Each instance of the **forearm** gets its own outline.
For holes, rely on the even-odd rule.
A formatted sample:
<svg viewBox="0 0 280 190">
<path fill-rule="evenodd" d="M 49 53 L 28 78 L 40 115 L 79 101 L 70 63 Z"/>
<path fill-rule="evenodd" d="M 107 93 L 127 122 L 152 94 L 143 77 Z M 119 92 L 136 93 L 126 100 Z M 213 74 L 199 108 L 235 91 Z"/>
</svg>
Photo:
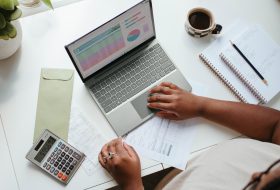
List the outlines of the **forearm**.
<svg viewBox="0 0 280 190">
<path fill-rule="evenodd" d="M 201 98 L 200 103 L 199 116 L 203 117 L 207 119 L 223 125 L 227 127 L 237 131 L 251 138 L 269 142 L 273 141 L 273 134 L 276 129 L 280 124 L 280 111 L 275 110 L 270 108 L 260 106 L 241 103 L 235 102 L 223 101 L 206 98 Z"/>
</svg>

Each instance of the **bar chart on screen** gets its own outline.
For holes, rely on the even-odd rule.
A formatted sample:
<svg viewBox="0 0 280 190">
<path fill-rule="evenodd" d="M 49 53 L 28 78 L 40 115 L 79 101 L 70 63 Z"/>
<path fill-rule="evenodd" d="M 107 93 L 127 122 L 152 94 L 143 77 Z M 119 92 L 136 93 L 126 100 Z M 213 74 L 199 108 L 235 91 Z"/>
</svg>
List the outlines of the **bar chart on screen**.
<svg viewBox="0 0 280 190">
<path fill-rule="evenodd" d="M 83 70 L 85 71 L 109 57 L 126 46 L 122 35 L 121 29 L 119 24 L 118 24 L 97 36 L 88 42 L 75 49 L 74 52 L 76 55 L 80 63 Z"/>
</svg>

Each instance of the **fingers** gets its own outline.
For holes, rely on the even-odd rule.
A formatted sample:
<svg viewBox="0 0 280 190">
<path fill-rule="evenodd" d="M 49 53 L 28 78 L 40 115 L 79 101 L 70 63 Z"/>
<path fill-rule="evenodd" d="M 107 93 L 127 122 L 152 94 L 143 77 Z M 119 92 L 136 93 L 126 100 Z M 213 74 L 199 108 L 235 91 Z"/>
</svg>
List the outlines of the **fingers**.
<svg viewBox="0 0 280 190">
<path fill-rule="evenodd" d="M 134 157 L 138 158 L 138 154 L 137 153 L 134 149 L 134 148 L 130 146 L 124 142 L 123 144 L 125 149 L 130 157 Z"/>
<path fill-rule="evenodd" d="M 174 109 L 173 104 L 169 103 L 155 102 L 150 102 L 152 103 L 148 103 L 147 106 L 151 108 L 156 109 L 167 111 L 173 111 Z"/>
<path fill-rule="evenodd" d="M 112 140 L 110 143 L 109 142 L 107 146 L 108 154 L 111 153 L 116 153 L 116 147 L 117 139 Z"/>
<path fill-rule="evenodd" d="M 106 169 L 106 159 L 103 158 L 101 154 L 101 152 L 98 156 L 99 163 L 100 163 L 102 167 Z M 105 161 L 105 162 L 104 163 L 104 161 Z"/>
<path fill-rule="evenodd" d="M 181 118 L 177 118 L 179 117 L 175 114 L 170 112 L 163 111 L 159 111 L 161 112 L 157 112 L 156 115 L 163 118 L 171 120 L 178 120 Z"/>
<path fill-rule="evenodd" d="M 151 94 L 158 93 L 162 94 L 169 95 L 173 94 L 173 90 L 170 88 L 166 86 L 162 86 L 160 85 L 158 86 L 157 86 L 151 89 L 150 92 Z"/>
<path fill-rule="evenodd" d="M 107 166 L 106 166 L 108 154 L 107 144 L 105 144 L 102 148 L 100 154 L 99 153 L 98 159 L 103 168 L 107 169 Z"/>
<path fill-rule="evenodd" d="M 127 155 L 127 153 L 126 148 L 125 150 L 123 143 L 124 145 L 123 140 L 122 138 L 118 138 L 116 142 L 115 147 L 117 153 L 123 155 Z"/>
<path fill-rule="evenodd" d="M 173 93 L 174 93 L 175 90 L 181 90 L 181 88 L 180 88 L 174 84 L 169 82 L 162 82 L 161 84 L 155 87 L 150 90 L 151 93 L 161 93 L 169 95 Z"/>
<path fill-rule="evenodd" d="M 179 87 L 174 84 L 170 82 L 163 82 L 159 85 L 162 86 L 169 87 L 171 89 L 176 90 L 181 89 Z"/>
<path fill-rule="evenodd" d="M 154 94 L 149 97 L 148 98 L 148 102 L 163 102 L 167 103 L 172 101 L 172 95 L 166 95 L 158 94 Z"/>
<path fill-rule="evenodd" d="M 114 160 L 119 159 L 116 157 L 120 157 L 127 156 L 128 154 L 126 150 L 123 146 L 123 142 L 122 138 L 118 138 L 111 141 L 103 146 L 100 153 L 98 157 L 100 163 L 104 168 L 109 169 L 110 165 L 112 164 Z M 113 154 L 111 157 L 110 154 Z"/>
</svg>

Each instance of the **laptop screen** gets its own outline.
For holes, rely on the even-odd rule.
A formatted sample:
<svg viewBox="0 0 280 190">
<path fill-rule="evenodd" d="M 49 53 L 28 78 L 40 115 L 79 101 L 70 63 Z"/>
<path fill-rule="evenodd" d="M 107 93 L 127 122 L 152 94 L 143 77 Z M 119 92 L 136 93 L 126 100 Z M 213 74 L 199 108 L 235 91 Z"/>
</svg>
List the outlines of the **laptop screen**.
<svg viewBox="0 0 280 190">
<path fill-rule="evenodd" d="M 83 79 L 84 79 L 92 74 L 115 60 L 127 52 L 138 46 L 155 35 L 153 20 L 152 9 L 151 4 L 149 0 L 145 0 L 131 8 L 108 22 L 100 27 L 96 29 L 72 43 L 66 46 L 67 50 L 80 73 Z"/>
</svg>

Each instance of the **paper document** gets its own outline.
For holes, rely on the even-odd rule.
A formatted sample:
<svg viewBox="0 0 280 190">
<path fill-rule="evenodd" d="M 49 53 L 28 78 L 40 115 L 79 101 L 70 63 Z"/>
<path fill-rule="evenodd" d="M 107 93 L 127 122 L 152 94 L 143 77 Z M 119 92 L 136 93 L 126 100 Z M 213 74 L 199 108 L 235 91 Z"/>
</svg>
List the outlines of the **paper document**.
<svg viewBox="0 0 280 190">
<path fill-rule="evenodd" d="M 172 121 L 164 119 L 158 117 L 154 117 L 146 122 L 145 123 L 128 134 L 125 138 L 126 143 L 134 147 L 139 154 L 146 157 L 175 167 L 184 170 L 188 160 L 192 145 L 192 143 L 196 133 L 196 125 L 199 124 L 197 119 L 192 119 L 181 121 Z M 205 95 L 206 88 L 195 81 L 191 82 L 193 89 L 193 93 L 199 95 Z"/>
<path fill-rule="evenodd" d="M 77 108 L 72 108 L 71 111 L 70 124 L 68 138 L 68 142 L 86 155 L 86 157 L 82 165 L 87 174 L 88 175 L 92 175 L 97 171 L 95 170 L 101 169 L 101 165 L 99 163 L 98 159 L 98 155 L 102 147 L 106 142 L 105 138 L 104 138 L 98 130 L 87 121 L 83 115 L 79 112 Z"/>
<path fill-rule="evenodd" d="M 192 124 L 192 120 L 186 121 L 172 121 L 164 119 L 158 117 L 154 117 L 136 129 L 132 132 L 127 135 L 125 139 L 126 143 L 134 147 L 138 153 L 142 155 L 147 157 L 175 167 L 184 170 L 187 163 L 191 145 L 194 137 L 195 132 L 195 128 Z"/>
</svg>

